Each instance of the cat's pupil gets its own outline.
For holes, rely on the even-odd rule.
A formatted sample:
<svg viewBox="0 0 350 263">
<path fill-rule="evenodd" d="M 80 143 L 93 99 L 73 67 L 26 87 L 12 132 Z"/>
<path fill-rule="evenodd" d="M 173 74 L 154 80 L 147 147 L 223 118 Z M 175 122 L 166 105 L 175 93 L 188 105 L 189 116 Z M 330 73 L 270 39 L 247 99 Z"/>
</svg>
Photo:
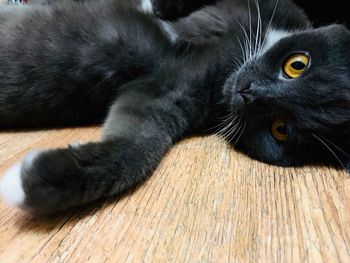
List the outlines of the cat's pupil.
<svg viewBox="0 0 350 263">
<path fill-rule="evenodd" d="M 304 69 L 306 65 L 302 62 L 300 61 L 296 61 L 292 63 L 291 66 L 292 68 L 299 71 Z"/>
<path fill-rule="evenodd" d="M 285 135 L 287 135 L 287 129 L 286 125 L 279 125 L 276 129 L 278 133 Z"/>
</svg>

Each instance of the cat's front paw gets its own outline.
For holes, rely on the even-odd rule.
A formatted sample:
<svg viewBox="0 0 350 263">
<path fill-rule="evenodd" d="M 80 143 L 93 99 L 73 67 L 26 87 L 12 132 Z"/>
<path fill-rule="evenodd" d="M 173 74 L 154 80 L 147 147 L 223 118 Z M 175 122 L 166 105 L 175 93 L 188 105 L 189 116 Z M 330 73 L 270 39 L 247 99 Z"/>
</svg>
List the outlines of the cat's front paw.
<svg viewBox="0 0 350 263">
<path fill-rule="evenodd" d="M 39 215 L 54 213 L 78 206 L 105 197 L 121 193 L 127 189 L 132 187 L 139 183 L 149 174 L 149 170 L 153 169 L 154 164 L 153 162 L 151 168 L 146 169 L 144 163 L 149 159 L 153 161 L 154 157 L 146 159 L 144 152 L 139 150 L 132 142 L 124 139 L 114 141 L 110 141 L 71 146 L 61 149 L 53 149 L 33 152 L 29 154 L 20 162 L 12 167 L 8 171 L 0 180 L 0 197 L 10 205 L 19 207 L 33 214 Z"/>
<path fill-rule="evenodd" d="M 25 200 L 26 202 L 26 195 L 23 186 L 23 174 L 33 166 L 33 163 L 43 151 L 38 150 L 29 153 L 24 157 L 22 161 L 19 162 L 14 165 L 5 173 L 3 177 L 0 178 L 0 193 L 1 199 L 3 199 L 8 205 L 13 206 L 20 207 L 26 210 Z"/>
<path fill-rule="evenodd" d="M 93 144 L 89 145 L 69 147 L 64 149 L 52 149 L 48 150 L 31 152 L 20 162 L 14 165 L 0 180 L 0 195 L 5 202 L 13 206 L 19 207 L 30 213 L 39 215 L 58 212 L 98 198 L 100 180 L 96 176 L 104 168 L 94 164 L 99 164 L 99 156 L 104 153 L 96 150 Z M 105 180 L 101 180 L 103 184 Z"/>
<path fill-rule="evenodd" d="M 57 149 L 31 152 L 25 156 L 22 161 L 14 165 L 0 180 L 0 194 L 3 200 L 10 205 L 22 208 L 26 211 L 35 214 L 46 214 L 55 212 L 69 208 L 79 203 L 83 198 L 83 194 L 85 189 L 84 180 L 84 170 L 81 165 L 84 165 L 84 159 L 77 159 L 76 153 L 81 147 L 76 146 L 75 148 L 71 147 L 66 149 Z"/>
</svg>

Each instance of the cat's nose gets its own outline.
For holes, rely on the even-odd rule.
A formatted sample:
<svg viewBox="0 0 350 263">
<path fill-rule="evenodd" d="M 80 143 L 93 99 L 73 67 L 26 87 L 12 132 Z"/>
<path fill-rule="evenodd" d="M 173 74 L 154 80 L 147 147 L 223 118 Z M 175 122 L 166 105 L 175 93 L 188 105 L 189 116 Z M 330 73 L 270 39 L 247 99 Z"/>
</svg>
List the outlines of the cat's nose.
<svg viewBox="0 0 350 263">
<path fill-rule="evenodd" d="M 253 83 L 249 83 L 248 85 L 242 86 L 244 87 L 238 90 L 239 95 L 243 98 L 246 105 L 251 104 L 255 99 L 255 97 L 253 93 L 253 89 L 254 85 Z"/>
</svg>

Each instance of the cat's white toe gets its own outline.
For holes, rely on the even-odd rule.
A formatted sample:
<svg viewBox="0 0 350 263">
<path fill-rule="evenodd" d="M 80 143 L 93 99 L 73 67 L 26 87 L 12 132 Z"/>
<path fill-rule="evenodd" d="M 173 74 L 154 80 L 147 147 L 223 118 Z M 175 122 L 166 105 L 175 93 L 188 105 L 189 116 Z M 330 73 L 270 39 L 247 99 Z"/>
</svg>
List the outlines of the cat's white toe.
<svg viewBox="0 0 350 263">
<path fill-rule="evenodd" d="M 25 200 L 25 193 L 23 189 L 21 173 L 23 168 L 29 168 L 32 166 L 33 162 L 42 151 L 34 151 L 27 154 L 23 160 L 17 163 L 10 168 L 0 179 L 0 194 L 1 198 L 9 205 L 14 206 L 23 207 Z"/>
<path fill-rule="evenodd" d="M 1 179 L 0 182 L 0 194 L 2 199 L 8 204 L 12 206 L 22 206 L 24 202 L 25 198 L 25 194 L 22 185 L 21 172 L 22 166 L 22 162 L 19 162 L 10 168 Z"/>
<path fill-rule="evenodd" d="M 69 146 L 75 149 L 79 148 L 79 146 L 80 148 L 82 144 L 78 141 L 75 141 L 71 143 L 70 142 Z"/>
<path fill-rule="evenodd" d="M 22 166 L 30 168 L 32 165 L 34 161 L 43 151 L 44 150 L 35 150 L 30 152 L 23 158 L 22 162 Z"/>
</svg>

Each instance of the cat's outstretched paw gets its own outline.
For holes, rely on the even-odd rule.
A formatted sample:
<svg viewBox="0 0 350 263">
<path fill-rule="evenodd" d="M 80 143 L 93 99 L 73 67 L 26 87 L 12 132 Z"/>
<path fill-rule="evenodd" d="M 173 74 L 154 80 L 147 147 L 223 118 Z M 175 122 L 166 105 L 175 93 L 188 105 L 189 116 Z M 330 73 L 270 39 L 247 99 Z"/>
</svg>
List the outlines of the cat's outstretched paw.
<svg viewBox="0 0 350 263">
<path fill-rule="evenodd" d="M 42 152 L 43 151 L 38 151 L 40 150 L 31 152 L 24 157 L 22 161 L 19 162 L 14 165 L 6 172 L 4 176 L 0 178 L 0 193 L 1 199 L 3 199 L 8 205 L 20 207 L 26 209 L 25 205 L 26 195 L 23 188 L 23 180 L 22 175 L 24 171 L 28 169 L 32 166 L 34 161 Z"/>
<path fill-rule="evenodd" d="M 28 154 L 23 160 L 12 167 L 4 176 L 0 178 L 0 197 L 8 204 L 19 207 L 28 212 L 35 215 L 51 214 L 84 204 L 92 201 L 119 193 L 125 190 L 129 185 L 133 186 L 141 180 L 130 176 L 126 176 L 118 171 L 133 174 L 139 169 L 134 168 L 139 159 L 134 159 L 140 155 L 134 151 L 130 151 L 134 145 L 125 140 L 96 143 L 91 143 L 83 145 L 70 146 L 66 148 L 36 151 Z"/>
<path fill-rule="evenodd" d="M 96 158 L 89 146 L 73 146 L 63 149 L 55 149 L 35 151 L 27 154 L 23 160 L 12 167 L 8 171 L 4 176 L 0 178 L 0 196 L 7 204 L 21 208 L 27 212 L 38 215 L 58 212 L 91 200 L 83 194 L 87 191 L 86 180 L 92 179 L 95 183 L 99 181 L 94 177 L 95 171 L 93 167 Z M 88 190 L 94 193 L 94 183 Z"/>
</svg>

